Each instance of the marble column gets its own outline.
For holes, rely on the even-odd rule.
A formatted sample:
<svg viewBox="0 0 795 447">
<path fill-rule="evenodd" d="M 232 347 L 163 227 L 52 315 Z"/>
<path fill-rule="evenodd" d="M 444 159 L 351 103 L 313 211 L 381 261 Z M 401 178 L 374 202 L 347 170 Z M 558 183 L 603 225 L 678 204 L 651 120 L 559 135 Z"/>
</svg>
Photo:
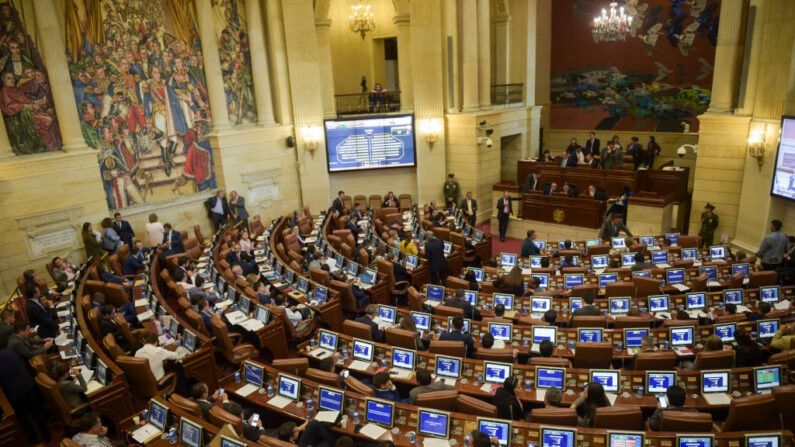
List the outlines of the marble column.
<svg viewBox="0 0 795 447">
<path fill-rule="evenodd" d="M 744 20 L 746 9 L 744 0 L 722 0 L 721 5 L 720 18 L 713 75 L 712 93 L 709 112 L 720 113 L 729 113 L 736 105 L 745 36 Z"/>
<path fill-rule="evenodd" d="M 509 77 L 510 69 L 510 38 L 509 33 L 510 15 L 500 15 L 495 18 L 495 39 L 496 79 L 495 84 L 505 84 L 510 83 Z"/>
<path fill-rule="evenodd" d="M 214 14 L 210 0 L 196 0 L 197 25 L 204 59 L 204 66 L 208 92 L 214 132 L 230 128 L 230 124 L 225 92 L 220 64 L 219 52 L 215 32 Z"/>
<path fill-rule="evenodd" d="M 33 2 L 35 15 L 38 31 L 40 48 L 47 71 L 55 109 L 60 129 L 64 151 L 87 147 L 84 140 L 78 116 L 76 103 L 70 75 L 64 54 L 65 48 L 64 35 L 60 28 L 57 14 L 58 10 L 53 0 L 40 0 Z"/>
<path fill-rule="evenodd" d="M 478 19 L 477 0 L 462 0 L 462 36 L 461 40 L 463 45 L 461 69 L 462 73 L 462 95 L 463 99 L 462 112 L 469 112 L 477 110 L 479 106 L 478 99 L 478 77 L 479 73 L 478 44 Z"/>
<path fill-rule="evenodd" d="M 443 49 L 445 73 L 444 77 L 445 85 L 445 93 L 447 97 L 445 106 L 448 111 L 453 112 L 459 111 L 461 106 L 459 74 L 458 33 L 458 21 L 457 0 L 444 0 L 443 6 L 444 14 L 444 34 Z M 450 45 L 447 44 L 449 39 Z"/>
<path fill-rule="evenodd" d="M 7 132 L 4 120 L 2 116 L 0 116 L 0 158 L 14 155 Z"/>
<path fill-rule="evenodd" d="M 478 98 L 480 109 L 487 109 L 491 108 L 491 65 L 490 24 L 490 17 L 489 0 L 477 0 L 477 30 L 478 76 Z"/>
<path fill-rule="evenodd" d="M 412 55 L 410 17 L 406 12 L 392 17 L 397 29 L 398 65 L 399 88 L 401 92 L 401 111 L 412 111 L 414 108 L 414 89 L 412 75 L 411 53 Z"/>
<path fill-rule="evenodd" d="M 249 49 L 255 99 L 257 109 L 258 125 L 268 125 L 274 123 L 274 116 L 272 100 L 270 75 L 268 63 L 268 54 L 265 46 L 262 13 L 260 7 L 260 0 L 246 0 L 246 13 L 249 42 Z"/>
<path fill-rule="evenodd" d="M 282 13 L 280 0 L 265 0 L 265 6 L 270 60 L 271 78 L 274 88 L 272 92 L 275 100 L 275 112 L 278 123 L 288 125 L 293 123 L 291 91 L 288 75 L 286 51 Z"/>
<path fill-rule="evenodd" d="M 318 53 L 318 62 L 322 76 L 320 77 L 322 98 L 323 112 L 324 116 L 328 118 L 336 116 L 336 109 L 332 61 L 331 58 L 330 35 L 331 19 L 315 19 L 315 29 L 317 37 Z"/>
</svg>

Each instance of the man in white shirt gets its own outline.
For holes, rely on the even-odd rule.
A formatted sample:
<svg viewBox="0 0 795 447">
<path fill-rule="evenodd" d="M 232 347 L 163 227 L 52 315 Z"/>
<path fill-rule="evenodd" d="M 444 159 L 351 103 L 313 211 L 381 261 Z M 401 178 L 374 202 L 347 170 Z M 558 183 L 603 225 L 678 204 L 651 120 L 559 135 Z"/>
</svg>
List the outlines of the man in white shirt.
<svg viewBox="0 0 795 447">
<path fill-rule="evenodd" d="M 72 440 L 83 447 L 112 447 L 113 445 L 107 436 L 107 427 L 103 426 L 99 414 L 95 412 L 89 412 L 80 417 L 80 432 L 73 437 Z"/>
<path fill-rule="evenodd" d="M 135 353 L 135 357 L 146 358 L 149 362 L 150 367 L 154 376 L 157 381 L 161 380 L 165 374 L 163 363 L 167 360 L 175 360 L 179 359 L 179 355 L 176 352 L 168 350 L 158 346 L 158 337 L 152 333 L 146 334 L 146 344 L 137 351 Z M 181 340 L 181 335 L 179 337 Z"/>
<path fill-rule="evenodd" d="M 286 300 L 285 296 L 280 294 L 274 298 L 274 304 L 284 309 L 288 318 L 293 324 L 295 326 L 303 320 L 303 316 L 300 312 L 296 310 L 295 306 L 286 307 Z"/>
</svg>

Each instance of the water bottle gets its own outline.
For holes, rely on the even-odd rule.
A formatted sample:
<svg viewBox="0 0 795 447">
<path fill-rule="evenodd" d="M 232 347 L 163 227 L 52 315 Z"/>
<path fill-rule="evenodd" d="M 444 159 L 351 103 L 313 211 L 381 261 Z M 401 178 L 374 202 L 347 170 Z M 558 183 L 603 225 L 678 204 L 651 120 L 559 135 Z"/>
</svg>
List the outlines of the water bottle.
<svg viewBox="0 0 795 447">
<path fill-rule="evenodd" d="M 489 311 L 491 310 L 491 303 L 487 302 L 486 301 L 485 306 L 486 310 Z"/>
<path fill-rule="evenodd" d="M 724 303 L 723 302 L 719 302 L 718 304 L 718 308 L 719 310 L 723 310 L 724 306 Z"/>
<path fill-rule="evenodd" d="M 313 400 L 312 398 L 308 398 L 306 402 L 306 406 L 308 410 L 312 410 L 313 408 Z"/>
<path fill-rule="evenodd" d="M 482 343 L 484 337 L 484 333 L 481 332 L 479 335 L 480 341 Z"/>
<path fill-rule="evenodd" d="M 343 348 L 342 351 L 343 355 L 343 359 L 346 360 L 348 359 L 348 352 L 347 348 Z"/>
<path fill-rule="evenodd" d="M 147 422 L 148 420 L 148 409 L 144 409 L 143 411 L 142 409 L 142 421 Z"/>
<path fill-rule="evenodd" d="M 527 306 L 523 306 L 522 309 L 523 315 L 527 315 L 528 313 L 528 308 Z"/>
<path fill-rule="evenodd" d="M 468 434 L 465 436 L 464 443 L 465 447 L 470 447 L 471 443 L 471 436 L 472 435 Z"/>
<path fill-rule="evenodd" d="M 643 399 L 644 385 L 643 387 L 642 385 L 637 387 L 637 398 L 641 399 L 642 397 Z"/>
<path fill-rule="evenodd" d="M 758 339 L 757 338 L 757 332 L 755 331 L 751 331 L 751 338 L 754 340 Z"/>
<path fill-rule="evenodd" d="M 311 339 L 310 340 L 310 346 L 313 350 L 314 349 L 316 344 L 316 340 L 313 338 Z"/>
<path fill-rule="evenodd" d="M 416 441 L 416 433 L 413 431 L 412 431 L 408 433 L 408 435 L 410 444 L 414 445 Z"/>
<path fill-rule="evenodd" d="M 274 394 L 274 389 L 272 385 L 269 385 L 267 388 L 267 392 L 269 397 L 272 397 Z"/>
<path fill-rule="evenodd" d="M 527 446 L 528 447 L 535 447 L 535 445 L 532 441 L 528 441 Z"/>
<path fill-rule="evenodd" d="M 573 341 L 569 341 L 569 349 L 573 351 L 575 348 L 575 341 L 571 340 Z"/>
<path fill-rule="evenodd" d="M 618 351 L 622 351 L 623 347 L 623 343 L 622 342 L 618 342 L 616 346 Z"/>
<path fill-rule="evenodd" d="M 664 342 L 664 349 L 665 351 L 669 350 L 669 342 L 670 341 L 666 340 Z"/>
<path fill-rule="evenodd" d="M 532 388 L 532 382 L 530 379 L 526 379 L 525 382 L 525 389 L 526 391 L 530 391 Z"/>
<path fill-rule="evenodd" d="M 173 427 L 169 429 L 168 435 L 169 443 L 173 445 L 174 444 L 176 444 L 177 440 L 177 433 L 176 428 Z"/>
<path fill-rule="evenodd" d="M 234 303 L 233 308 L 234 311 L 236 311 L 240 308 L 239 307 L 238 303 Z"/>
<path fill-rule="evenodd" d="M 353 420 L 354 424 L 359 424 L 359 413 L 358 411 L 354 411 L 353 414 Z"/>
<path fill-rule="evenodd" d="M 523 341 L 523 345 L 526 349 L 527 348 L 529 344 L 529 340 L 526 338 L 524 338 Z"/>
<path fill-rule="evenodd" d="M 240 373 L 239 371 L 236 371 L 234 377 L 235 375 L 235 381 L 236 383 L 240 383 L 241 380 Z"/>
<path fill-rule="evenodd" d="M 477 376 L 478 383 L 483 383 L 483 373 L 478 373 Z"/>
<path fill-rule="evenodd" d="M 388 363 L 386 359 L 382 359 L 381 365 L 383 369 L 387 369 L 388 367 Z"/>
</svg>

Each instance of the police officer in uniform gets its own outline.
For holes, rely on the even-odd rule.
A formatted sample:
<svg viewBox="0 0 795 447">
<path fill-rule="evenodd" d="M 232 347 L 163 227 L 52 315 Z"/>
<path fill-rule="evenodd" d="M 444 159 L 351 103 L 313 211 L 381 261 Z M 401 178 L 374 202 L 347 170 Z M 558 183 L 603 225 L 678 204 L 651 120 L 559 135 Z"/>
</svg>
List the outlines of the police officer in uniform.
<svg viewBox="0 0 795 447">
<path fill-rule="evenodd" d="M 450 173 L 446 182 L 445 182 L 443 190 L 446 203 L 445 204 L 445 209 L 451 209 L 455 207 L 457 202 L 457 199 L 459 195 L 459 184 L 455 181 L 453 173 Z"/>
<path fill-rule="evenodd" d="M 699 232 L 699 236 L 702 237 L 702 247 L 708 247 L 713 244 L 714 232 L 719 224 L 719 217 L 713 212 L 715 208 L 713 204 L 707 203 L 701 217 L 702 226 Z"/>
</svg>

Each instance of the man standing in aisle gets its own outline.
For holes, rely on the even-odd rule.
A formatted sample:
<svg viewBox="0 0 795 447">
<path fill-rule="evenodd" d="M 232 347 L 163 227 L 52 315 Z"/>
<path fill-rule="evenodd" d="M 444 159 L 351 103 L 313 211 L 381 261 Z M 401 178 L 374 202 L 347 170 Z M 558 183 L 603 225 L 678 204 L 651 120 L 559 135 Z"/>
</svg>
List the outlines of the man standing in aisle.
<svg viewBox="0 0 795 447">
<path fill-rule="evenodd" d="M 499 227 L 499 232 L 500 240 L 504 243 L 510 216 L 513 212 L 511 201 L 520 200 L 520 198 L 510 197 L 508 191 L 503 191 L 503 197 L 499 199 L 497 204 Z"/>
<path fill-rule="evenodd" d="M 445 204 L 445 209 L 451 209 L 455 207 L 458 195 L 459 195 L 459 186 L 457 182 L 454 178 L 454 174 L 450 173 L 446 182 L 445 182 L 443 190 L 446 203 Z"/>
<path fill-rule="evenodd" d="M 788 239 L 786 235 L 780 231 L 783 223 L 777 219 L 771 221 L 770 229 L 771 233 L 764 238 L 756 255 L 760 258 L 764 270 L 775 270 L 783 261 L 783 257 L 787 250 L 788 246 Z"/>
<path fill-rule="evenodd" d="M 114 219 L 113 228 L 116 232 L 120 239 L 131 248 L 135 239 L 135 234 L 128 221 L 122 219 L 121 213 L 117 212 L 114 215 Z"/>
<path fill-rule="evenodd" d="M 719 217 L 713 212 L 715 208 L 713 204 L 707 203 L 704 210 L 701 215 L 701 219 L 702 225 L 698 235 L 703 238 L 702 239 L 701 247 L 710 247 L 713 243 L 715 229 L 719 226 Z"/>
<path fill-rule="evenodd" d="M 227 199 L 226 199 L 224 191 L 220 190 L 216 192 L 216 196 L 210 198 L 205 201 L 205 205 L 208 211 L 208 216 L 211 220 L 213 224 L 216 233 L 224 223 L 231 215 Z"/>
<path fill-rule="evenodd" d="M 230 208 L 231 214 L 235 219 L 235 224 L 242 221 L 241 228 L 249 229 L 247 219 L 250 217 L 245 207 L 245 199 L 237 194 L 234 190 L 230 192 Z"/>
<path fill-rule="evenodd" d="M 589 138 L 586 142 L 585 149 L 582 151 L 586 154 L 599 155 L 600 144 L 600 140 L 595 137 L 595 132 L 589 132 Z"/>
<path fill-rule="evenodd" d="M 478 207 L 477 205 L 477 201 L 472 198 L 472 192 L 466 192 L 466 198 L 461 201 L 460 207 L 469 224 L 472 226 L 476 226 L 477 212 Z"/>
</svg>

